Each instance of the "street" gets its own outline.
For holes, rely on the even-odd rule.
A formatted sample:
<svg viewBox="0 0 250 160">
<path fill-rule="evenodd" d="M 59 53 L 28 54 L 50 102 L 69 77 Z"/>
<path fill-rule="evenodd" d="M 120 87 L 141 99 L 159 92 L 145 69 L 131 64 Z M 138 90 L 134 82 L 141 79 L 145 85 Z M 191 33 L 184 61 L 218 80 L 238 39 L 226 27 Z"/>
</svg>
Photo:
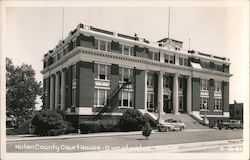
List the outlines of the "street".
<svg viewBox="0 0 250 160">
<path fill-rule="evenodd" d="M 205 131 L 188 131 L 178 132 L 180 131 L 172 132 L 164 132 L 151 134 L 151 135 L 147 141 L 142 135 L 133 135 L 111 136 L 106 136 L 82 138 L 73 138 L 49 140 L 39 140 L 19 141 L 15 141 L 7 142 L 7 152 L 30 153 L 39 153 L 43 152 L 48 153 L 55 153 L 59 152 L 63 153 L 74 152 L 98 151 L 109 150 L 116 150 L 129 148 L 140 147 L 138 148 L 149 146 L 168 145 L 172 144 L 189 143 L 197 142 L 216 141 L 222 140 L 241 139 L 243 138 L 243 130 L 207 130 Z M 198 149 L 197 152 L 204 152 Z M 207 150 L 203 151 L 207 153 Z M 213 152 L 213 149 L 210 151 Z"/>
</svg>

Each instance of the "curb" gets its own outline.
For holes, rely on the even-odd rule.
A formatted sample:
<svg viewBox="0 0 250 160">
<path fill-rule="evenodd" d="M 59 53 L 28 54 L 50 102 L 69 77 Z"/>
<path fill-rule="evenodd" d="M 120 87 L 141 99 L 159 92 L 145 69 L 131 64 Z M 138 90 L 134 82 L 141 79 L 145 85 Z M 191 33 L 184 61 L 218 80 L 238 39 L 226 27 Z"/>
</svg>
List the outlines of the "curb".
<svg viewBox="0 0 250 160">
<path fill-rule="evenodd" d="M 118 153 L 165 153 L 163 152 L 172 153 L 178 153 L 190 151 L 194 151 L 198 149 L 209 149 L 218 147 L 234 145 L 241 146 L 243 141 L 243 139 L 234 139 L 230 140 L 226 140 L 210 141 L 196 142 L 188 143 L 174 144 L 162 145 L 154 146 L 138 147 L 122 149 L 118 150 L 113 150 L 101 151 L 99 152 Z"/>
<path fill-rule="evenodd" d="M 82 134 L 68 135 L 52 136 L 40 137 L 29 135 L 20 136 L 16 138 L 7 138 L 6 140 L 7 142 L 24 141 L 30 141 L 43 140 L 47 140 L 54 139 L 52 140 L 59 139 L 63 139 L 80 138 L 84 138 L 101 137 L 119 136 L 134 135 L 141 135 L 142 133 L 142 131 L 133 131 L 131 132 L 114 132 L 98 133 Z M 184 130 L 184 132 L 199 131 L 213 131 L 213 129 L 186 129 L 188 130 Z M 152 130 L 152 134 L 156 134 L 163 133 L 165 132 L 159 132 L 156 130 Z M 29 137 L 24 137 L 26 136 L 31 136 Z"/>
</svg>

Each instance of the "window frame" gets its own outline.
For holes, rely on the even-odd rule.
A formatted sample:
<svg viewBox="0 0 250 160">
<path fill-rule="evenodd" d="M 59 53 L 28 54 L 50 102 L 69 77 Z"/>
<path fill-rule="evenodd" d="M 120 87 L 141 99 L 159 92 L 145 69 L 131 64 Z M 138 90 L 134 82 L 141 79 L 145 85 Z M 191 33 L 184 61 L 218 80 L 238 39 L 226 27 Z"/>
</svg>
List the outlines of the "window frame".
<svg viewBox="0 0 250 160">
<path fill-rule="evenodd" d="M 94 88 L 94 107 L 104 107 L 106 105 L 108 98 L 110 89 L 108 88 Z M 100 90 L 104 91 L 104 104 L 100 104 Z"/>
</svg>

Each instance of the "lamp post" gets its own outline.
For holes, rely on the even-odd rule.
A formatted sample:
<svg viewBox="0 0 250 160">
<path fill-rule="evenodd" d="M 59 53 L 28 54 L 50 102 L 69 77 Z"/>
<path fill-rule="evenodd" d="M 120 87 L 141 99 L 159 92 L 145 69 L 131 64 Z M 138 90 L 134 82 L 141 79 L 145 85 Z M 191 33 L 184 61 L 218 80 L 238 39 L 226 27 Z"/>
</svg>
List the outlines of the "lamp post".
<svg viewBox="0 0 250 160">
<path fill-rule="evenodd" d="M 204 108 L 204 124 L 207 125 L 207 103 L 205 103 L 203 104 Z"/>
</svg>

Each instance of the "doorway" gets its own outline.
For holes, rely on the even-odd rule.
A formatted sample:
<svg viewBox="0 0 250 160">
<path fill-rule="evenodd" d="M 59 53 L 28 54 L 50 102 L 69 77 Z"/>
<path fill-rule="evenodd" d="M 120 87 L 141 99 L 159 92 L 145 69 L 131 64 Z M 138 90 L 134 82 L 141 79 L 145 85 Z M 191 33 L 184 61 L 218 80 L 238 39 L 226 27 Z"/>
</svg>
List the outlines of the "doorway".
<svg viewBox="0 0 250 160">
<path fill-rule="evenodd" d="M 170 113 L 174 110 L 173 109 L 170 103 L 170 96 L 168 95 L 164 95 L 163 100 L 163 109 L 165 113 Z"/>
</svg>

